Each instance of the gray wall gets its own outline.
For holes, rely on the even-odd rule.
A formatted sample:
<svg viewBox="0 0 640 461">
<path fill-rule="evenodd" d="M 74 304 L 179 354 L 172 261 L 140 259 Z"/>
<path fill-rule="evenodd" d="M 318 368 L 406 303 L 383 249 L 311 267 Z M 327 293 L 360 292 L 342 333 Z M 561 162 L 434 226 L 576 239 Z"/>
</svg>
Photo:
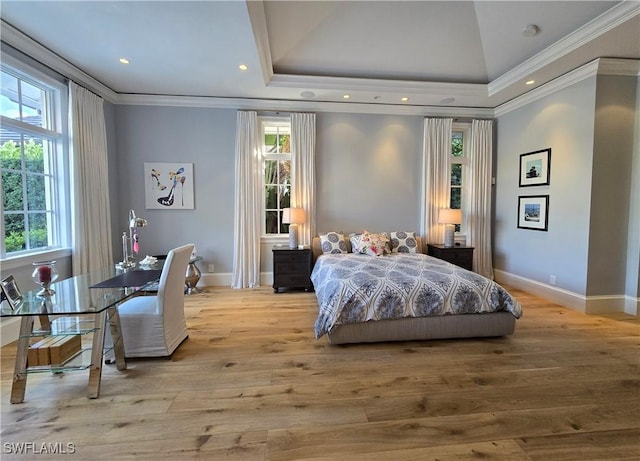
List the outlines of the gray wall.
<svg viewBox="0 0 640 461">
<path fill-rule="evenodd" d="M 113 235 L 115 260 L 122 260 L 122 255 L 120 234 L 127 229 L 128 210 L 133 207 L 138 217 L 147 219 L 148 227 L 139 229 L 141 255 L 166 254 L 170 249 L 185 243 L 194 242 L 197 252 L 205 260 L 199 265 L 204 272 L 210 263 L 216 264 L 216 272 L 231 272 L 233 251 L 234 152 L 236 115 L 236 110 L 170 107 L 118 105 L 115 110 L 117 179 L 117 186 L 113 197 L 117 203 L 117 213 L 111 217 L 117 230 Z M 194 163 L 195 210 L 145 210 L 144 183 L 144 162 L 181 162 Z"/>
<path fill-rule="evenodd" d="M 198 254 L 205 258 L 199 267 L 206 272 L 209 263 L 215 263 L 215 273 L 230 273 L 232 269 L 233 247 L 234 158 L 236 110 L 121 105 L 115 107 L 116 154 L 110 153 L 117 166 L 117 183 L 112 204 L 114 228 L 113 242 L 115 261 L 122 259 L 120 234 L 127 229 L 128 209 L 133 208 L 138 216 L 148 220 L 149 226 L 139 230 L 141 254 L 161 254 L 184 242 L 195 242 Z M 365 228 L 372 231 L 419 230 L 421 181 L 420 177 L 423 124 L 421 116 L 391 116 L 333 113 L 317 113 L 316 173 L 317 177 L 317 220 L 319 232 L 338 230 L 353 232 Z M 194 163 L 195 210 L 145 210 L 143 162 L 172 162 L 177 161 Z M 263 244 L 261 271 L 271 272 L 271 244 Z"/>
<path fill-rule="evenodd" d="M 317 186 L 317 229 L 319 233 L 331 231 L 355 232 L 364 229 L 374 232 L 387 231 L 419 231 L 422 155 L 423 117 L 414 116 L 392 116 L 334 113 L 318 113 L 317 118 L 317 139 L 316 162 Z"/>
<path fill-rule="evenodd" d="M 589 259 L 587 283 L 587 295 L 621 294 L 625 292 L 625 283 L 626 261 L 628 250 L 626 245 L 628 233 L 635 116 L 636 88 L 636 77 L 601 75 L 597 77 L 594 145 L 589 248 Z"/>
<path fill-rule="evenodd" d="M 593 77 L 498 117 L 495 238 L 494 257 L 494 268 L 544 283 L 549 283 L 550 275 L 556 275 L 558 287 L 582 294 L 586 292 L 592 166 L 593 156 L 595 89 L 596 81 Z M 550 171 L 550 186 L 518 187 L 519 159 L 521 154 L 549 147 L 552 149 Z M 548 232 L 517 229 L 517 216 L 518 196 L 550 194 Z"/>
<path fill-rule="evenodd" d="M 496 269 L 544 284 L 550 283 L 550 275 L 556 275 L 558 287 L 588 297 L 615 295 L 637 296 L 639 245 L 637 233 L 640 210 L 638 206 L 638 179 L 630 172 L 637 167 L 638 146 L 636 77 L 600 75 L 589 78 L 499 117 L 498 122 L 498 151 L 494 264 Z M 518 188 L 519 154 L 548 147 L 552 148 L 550 186 Z M 550 195 L 548 232 L 517 229 L 516 222 L 517 199 L 519 195 L 539 195 Z"/>
<path fill-rule="evenodd" d="M 631 173 L 631 197 L 629 207 L 628 248 L 627 266 L 626 273 L 625 294 L 631 298 L 636 298 L 640 297 L 640 76 L 636 80 L 636 105 L 634 127 L 633 157 Z"/>
</svg>

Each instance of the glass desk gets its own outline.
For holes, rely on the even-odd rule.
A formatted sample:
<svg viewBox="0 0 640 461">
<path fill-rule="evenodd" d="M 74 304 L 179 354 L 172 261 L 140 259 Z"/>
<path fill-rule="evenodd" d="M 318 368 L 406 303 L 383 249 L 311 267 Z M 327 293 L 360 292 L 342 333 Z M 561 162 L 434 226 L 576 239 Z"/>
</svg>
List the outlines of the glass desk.
<svg viewBox="0 0 640 461">
<path fill-rule="evenodd" d="M 13 311 L 6 301 L 1 304 L 0 317 L 20 317 L 21 322 L 16 354 L 15 368 L 10 399 L 11 403 L 21 403 L 24 399 L 27 377 L 28 373 L 48 371 L 59 372 L 70 370 L 89 369 L 88 398 L 95 398 L 99 396 L 104 353 L 105 327 L 109 324 L 113 340 L 113 350 L 118 371 L 126 369 L 123 340 L 121 336 L 120 322 L 117 309 L 118 304 L 144 290 L 146 281 L 159 279 L 161 270 L 154 266 L 141 277 L 140 269 L 134 267 L 127 270 L 126 278 L 121 277 L 125 271 L 113 268 L 100 270 L 56 282 L 50 286 L 55 291 L 54 295 L 43 297 L 37 295 L 37 289 L 24 293 L 22 301 Z M 93 333 L 91 350 L 81 351 L 65 363 L 47 366 L 28 366 L 27 359 L 31 338 L 61 335 L 84 335 Z M 33 330 L 35 317 L 39 317 L 40 329 Z M 103 288 L 97 288 L 92 286 L 105 284 L 110 286 Z M 108 283 L 112 278 L 114 283 Z"/>
</svg>

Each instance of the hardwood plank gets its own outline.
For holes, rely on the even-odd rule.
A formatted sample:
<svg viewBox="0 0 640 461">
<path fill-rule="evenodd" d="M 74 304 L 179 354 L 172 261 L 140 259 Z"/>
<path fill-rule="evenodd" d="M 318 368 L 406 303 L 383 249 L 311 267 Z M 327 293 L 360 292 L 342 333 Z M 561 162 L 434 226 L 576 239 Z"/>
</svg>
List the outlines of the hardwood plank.
<svg viewBox="0 0 640 461">
<path fill-rule="evenodd" d="M 566 434 L 544 437 L 523 438 L 516 441 L 524 449 L 532 461 L 538 460 L 543 461 L 552 459 L 557 461 L 578 459 L 585 460 L 640 460 L 640 429 L 634 429 L 588 433 Z"/>
<path fill-rule="evenodd" d="M 465 444 L 487 440 L 514 439 L 523 438 L 525 434 L 540 437 L 575 433 L 579 431 L 590 432 L 621 430 L 636 424 L 640 407 L 638 403 L 630 406 L 622 402 L 605 407 L 598 405 L 582 405 L 566 407 L 547 408 L 540 410 L 522 410 L 454 416 L 418 418 L 336 426 L 321 426 L 269 431 L 268 440 L 268 454 L 270 460 L 305 459 L 308 453 L 321 452 L 327 455 L 336 456 L 345 451 L 360 453 L 378 452 L 388 450 L 387 444 L 392 444 L 395 450 L 421 448 L 432 446 Z"/>
</svg>

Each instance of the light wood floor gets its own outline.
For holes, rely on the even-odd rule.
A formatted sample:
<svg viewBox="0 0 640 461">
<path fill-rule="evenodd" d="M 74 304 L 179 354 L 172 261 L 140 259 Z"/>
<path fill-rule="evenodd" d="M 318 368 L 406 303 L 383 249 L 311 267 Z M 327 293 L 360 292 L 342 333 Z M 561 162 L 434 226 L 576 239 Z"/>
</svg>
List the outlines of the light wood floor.
<svg viewBox="0 0 640 461">
<path fill-rule="evenodd" d="M 65 459 L 92 460 L 146 459 L 305 460 L 533 460 L 640 459 L 640 324 L 635 316 L 587 316 L 548 303 L 516 290 L 510 290 L 524 305 L 524 317 L 518 321 L 515 335 L 506 338 L 332 346 L 324 339 L 314 340 L 312 328 L 317 308 L 314 293 L 295 292 L 276 294 L 269 288 L 241 291 L 215 287 L 186 299 L 186 313 L 191 336 L 170 359 L 129 361 L 128 371 L 118 372 L 114 366 L 105 366 L 100 399 L 86 399 L 87 372 L 29 375 L 24 404 L 8 404 L 15 348 L 12 344 L 1 349 L 1 459 L 57 459 L 63 456 L 45 455 L 11 456 L 18 442 L 67 450 L 69 443 L 75 453 Z"/>
</svg>

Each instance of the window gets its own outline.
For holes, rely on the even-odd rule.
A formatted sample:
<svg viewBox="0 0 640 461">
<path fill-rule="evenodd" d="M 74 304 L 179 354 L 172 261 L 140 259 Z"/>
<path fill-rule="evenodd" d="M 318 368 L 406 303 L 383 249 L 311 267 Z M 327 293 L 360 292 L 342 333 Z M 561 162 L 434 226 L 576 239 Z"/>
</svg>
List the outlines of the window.
<svg viewBox="0 0 640 461">
<path fill-rule="evenodd" d="M 2 125 L 0 131 L 0 164 L 2 187 L 2 224 L 3 236 L 1 250 L 2 258 L 43 251 L 68 245 L 67 204 L 67 186 L 69 182 L 62 172 L 68 171 L 64 136 L 66 125 L 62 116 L 64 102 L 66 106 L 66 89 L 62 83 L 48 77 L 12 58 L 3 56 L 1 71 L 0 120 Z"/>
<path fill-rule="evenodd" d="M 468 125 L 460 124 L 454 124 L 452 131 L 452 146 L 450 160 L 450 208 L 463 210 L 463 224 L 456 224 L 456 232 L 464 233 L 466 228 L 466 219 L 464 211 L 468 202 L 466 195 L 468 194 L 468 159 L 466 141 L 468 140 L 469 130 Z"/>
<path fill-rule="evenodd" d="M 289 230 L 289 225 L 282 223 L 283 209 L 290 207 L 291 182 L 290 120 L 281 118 L 275 119 L 262 118 L 261 122 L 263 144 L 262 149 L 264 177 L 264 227 L 263 234 L 270 235 L 287 234 Z"/>
</svg>

